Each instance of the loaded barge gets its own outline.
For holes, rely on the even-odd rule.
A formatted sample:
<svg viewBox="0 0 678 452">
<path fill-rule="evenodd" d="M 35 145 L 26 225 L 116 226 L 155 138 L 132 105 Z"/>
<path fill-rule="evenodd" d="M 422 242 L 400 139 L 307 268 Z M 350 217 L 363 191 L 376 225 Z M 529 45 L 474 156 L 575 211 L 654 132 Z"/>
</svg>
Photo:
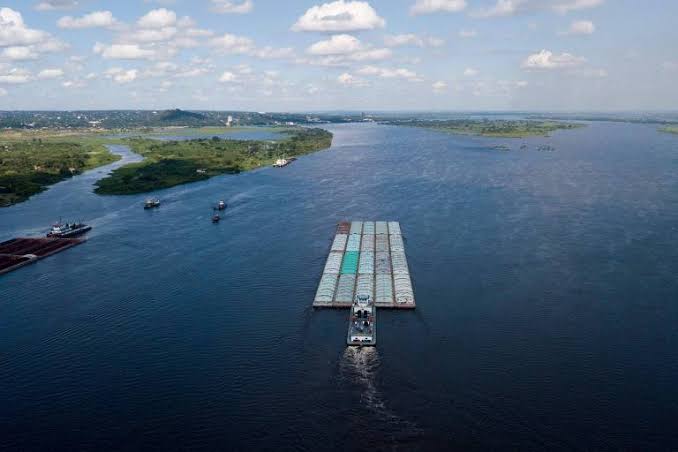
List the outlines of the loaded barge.
<svg viewBox="0 0 678 452">
<path fill-rule="evenodd" d="M 65 238 L 49 238 L 16 238 L 0 243 L 0 274 L 4 274 L 21 267 L 35 262 L 38 260 L 85 242 L 85 239 Z"/>
<path fill-rule="evenodd" d="M 330 250 L 318 287 L 313 304 L 314 307 L 351 308 L 348 339 L 349 345 L 376 345 L 376 308 L 412 309 L 416 307 L 411 279 L 405 251 L 402 233 L 399 222 L 393 221 L 354 221 L 339 223 Z M 357 312 L 363 314 L 366 306 L 371 310 L 370 318 L 356 317 Z M 362 326 L 368 334 L 361 335 L 357 326 Z M 364 337 L 372 334 L 372 339 Z M 352 336 L 359 339 L 353 341 Z"/>
</svg>

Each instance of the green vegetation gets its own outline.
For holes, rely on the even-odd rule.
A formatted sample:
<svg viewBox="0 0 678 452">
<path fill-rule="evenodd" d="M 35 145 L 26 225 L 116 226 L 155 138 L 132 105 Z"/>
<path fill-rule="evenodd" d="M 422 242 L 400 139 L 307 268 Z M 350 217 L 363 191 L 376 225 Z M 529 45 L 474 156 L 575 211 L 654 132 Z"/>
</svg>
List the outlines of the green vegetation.
<svg viewBox="0 0 678 452">
<path fill-rule="evenodd" d="M 660 129 L 660 131 L 668 133 L 678 134 L 678 124 L 674 124 L 676 125 L 669 125 Z"/>
<path fill-rule="evenodd" d="M 143 162 L 127 165 L 113 171 L 111 175 L 97 182 L 96 194 L 128 194 L 141 193 L 206 179 L 216 175 L 228 173 L 234 174 L 272 163 L 275 159 L 284 154 L 289 157 L 307 154 L 331 146 L 332 134 L 322 129 L 297 128 L 286 131 L 287 137 L 280 141 L 242 141 L 214 138 L 163 142 L 145 138 L 131 138 L 126 141 L 135 152 L 145 157 Z"/>
<path fill-rule="evenodd" d="M 109 152 L 96 137 L 79 140 L 67 135 L 50 137 L 46 134 L 33 134 L 28 140 L 25 134 L 2 134 L 0 138 L 0 207 L 6 207 L 25 200 L 29 197 L 46 189 L 47 186 L 87 170 L 116 161 L 119 157 Z"/>
<path fill-rule="evenodd" d="M 554 131 L 578 128 L 584 126 L 580 124 L 550 121 L 514 120 L 501 120 L 497 119 L 489 120 L 460 120 L 414 120 L 408 121 L 398 120 L 385 122 L 388 124 L 419 127 L 456 134 L 476 135 L 480 136 L 502 138 L 521 138 L 533 136 L 545 136 Z"/>
</svg>

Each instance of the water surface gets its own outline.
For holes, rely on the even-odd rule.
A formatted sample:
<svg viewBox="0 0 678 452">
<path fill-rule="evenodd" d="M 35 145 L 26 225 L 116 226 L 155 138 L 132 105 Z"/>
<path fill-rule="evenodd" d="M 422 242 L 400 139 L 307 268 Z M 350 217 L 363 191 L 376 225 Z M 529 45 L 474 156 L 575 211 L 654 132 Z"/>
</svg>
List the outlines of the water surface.
<svg viewBox="0 0 678 452">
<path fill-rule="evenodd" d="M 675 420 L 678 416 L 678 277 L 678 138 L 644 125 L 596 123 L 586 128 L 554 133 L 552 137 L 518 140 L 455 136 L 426 130 L 372 125 L 331 125 L 335 137 L 332 149 L 309 155 L 282 169 L 267 168 L 235 176 L 222 176 L 157 192 L 164 204 L 157 210 L 143 211 L 143 195 L 100 197 L 90 192 L 96 173 L 66 181 L 20 205 L 0 210 L 0 237 L 35 232 L 60 216 L 81 218 L 95 226 L 87 243 L 0 278 L 0 449 L 204 449 L 349 450 L 374 446 L 379 450 L 670 450 L 678 448 Z M 343 219 L 393 219 L 401 222 L 418 306 L 415 312 L 380 311 L 378 347 L 370 351 L 345 348 L 346 311 L 312 310 L 311 304 L 336 223 Z M 210 223 L 211 206 L 220 198 L 230 203 L 224 219 L 217 225 Z M 556 152 L 534 151 L 539 144 L 554 145 Z M 508 144 L 512 152 L 492 150 L 496 144 Z"/>
</svg>

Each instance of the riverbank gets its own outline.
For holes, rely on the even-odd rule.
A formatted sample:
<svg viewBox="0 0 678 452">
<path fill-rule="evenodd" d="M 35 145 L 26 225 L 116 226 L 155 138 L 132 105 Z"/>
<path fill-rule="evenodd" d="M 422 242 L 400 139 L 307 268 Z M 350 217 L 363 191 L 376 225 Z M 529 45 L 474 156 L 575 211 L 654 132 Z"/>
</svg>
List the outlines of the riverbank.
<svg viewBox="0 0 678 452">
<path fill-rule="evenodd" d="M 216 137 L 190 140 L 159 142 L 153 139 L 143 138 L 130 138 L 125 140 L 134 152 L 144 157 L 144 162 L 127 165 L 115 170 L 109 176 L 97 181 L 96 194 L 116 195 L 142 193 L 207 179 L 220 174 L 234 174 L 270 164 L 281 155 L 299 156 L 330 147 L 332 142 L 332 134 L 322 129 L 297 128 L 286 131 L 287 137 L 278 141 L 248 140 L 229 140 Z"/>
<path fill-rule="evenodd" d="M 539 136 L 547 136 L 551 133 L 558 130 L 567 130 L 585 127 L 585 124 L 551 121 L 513 120 L 460 120 L 398 120 L 384 121 L 385 124 L 424 128 L 453 134 L 470 135 L 498 138 L 523 138 Z"/>
<path fill-rule="evenodd" d="M 7 133 L 0 135 L 0 207 L 7 207 L 26 200 L 31 196 L 46 190 L 51 185 L 88 170 L 118 161 L 120 157 L 112 153 L 105 147 L 104 142 L 111 142 L 115 140 L 104 140 L 98 136 L 86 136 L 64 133 L 52 135 L 43 132 L 34 134 L 18 133 Z"/>
<path fill-rule="evenodd" d="M 674 134 L 678 134 L 678 124 L 676 125 L 672 125 L 663 127 L 659 129 L 662 132 Z"/>
</svg>

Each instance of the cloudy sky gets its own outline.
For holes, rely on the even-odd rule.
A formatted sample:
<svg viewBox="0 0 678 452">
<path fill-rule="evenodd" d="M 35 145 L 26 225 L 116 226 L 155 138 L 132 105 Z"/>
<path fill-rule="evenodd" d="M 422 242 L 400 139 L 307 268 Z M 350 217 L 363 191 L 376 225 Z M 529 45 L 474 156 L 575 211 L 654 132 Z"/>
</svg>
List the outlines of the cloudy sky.
<svg viewBox="0 0 678 452">
<path fill-rule="evenodd" d="M 678 26 L 678 2 L 671 0 L 409 0 L 330 1 L 309 0 L 0 0 L 0 110 L 21 109 L 187 108 L 274 111 L 352 109 L 365 110 L 527 110 L 661 110 L 678 108 Z"/>
</svg>

